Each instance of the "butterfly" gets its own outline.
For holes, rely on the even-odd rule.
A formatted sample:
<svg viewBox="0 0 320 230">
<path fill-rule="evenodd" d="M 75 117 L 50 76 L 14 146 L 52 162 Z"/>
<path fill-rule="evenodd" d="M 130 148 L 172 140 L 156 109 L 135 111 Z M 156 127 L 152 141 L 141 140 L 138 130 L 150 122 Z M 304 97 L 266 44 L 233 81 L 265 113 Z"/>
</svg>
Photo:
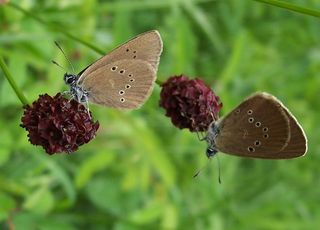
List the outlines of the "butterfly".
<svg viewBox="0 0 320 230">
<path fill-rule="evenodd" d="M 206 154 L 208 158 L 214 156 L 217 152 L 221 152 L 242 157 L 246 157 L 270 159 L 284 159 L 302 156 L 307 152 L 307 139 L 303 129 L 296 119 L 286 107 L 275 97 L 270 94 L 257 92 L 248 98 L 241 103 L 227 115 L 216 121 L 212 122 L 209 126 L 205 139 L 208 144 Z"/>
<path fill-rule="evenodd" d="M 65 73 L 64 78 L 65 83 L 70 87 L 69 92 L 74 99 L 81 103 L 86 103 L 91 102 L 99 105 L 121 109 L 135 109 L 143 105 L 150 95 L 152 91 L 156 77 L 159 62 L 163 47 L 161 37 L 158 31 L 154 30 L 143 33 L 121 45 L 85 68 L 79 74 L 71 74 Z"/>
</svg>

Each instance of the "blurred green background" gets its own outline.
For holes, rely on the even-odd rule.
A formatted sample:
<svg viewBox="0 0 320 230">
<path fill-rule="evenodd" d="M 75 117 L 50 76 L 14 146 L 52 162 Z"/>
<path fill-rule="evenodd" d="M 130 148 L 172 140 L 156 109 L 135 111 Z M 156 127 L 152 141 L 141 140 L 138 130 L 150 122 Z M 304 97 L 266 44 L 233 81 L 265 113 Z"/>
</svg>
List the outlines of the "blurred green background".
<svg viewBox="0 0 320 230">
<path fill-rule="evenodd" d="M 65 67 L 69 65 L 54 44 L 55 40 L 59 41 L 78 72 L 101 55 L 66 34 L 71 34 L 94 45 L 106 53 L 119 44 L 142 32 L 153 29 L 158 29 L 163 38 L 164 48 L 159 68 L 158 79 L 163 82 L 170 76 L 183 73 L 191 77 L 200 77 L 219 95 L 224 105 L 222 115 L 229 111 L 243 99 L 255 91 L 266 91 L 273 94 L 283 101 L 304 127 L 309 141 L 309 150 L 306 156 L 290 160 L 254 160 L 219 154 L 222 172 L 222 184 L 218 183 L 217 162 L 214 158 L 196 179 L 193 174 L 208 162 L 205 155 L 206 143 L 198 141 L 196 134 L 175 128 L 158 105 L 160 89 L 157 85 L 148 101 L 139 111 L 123 112 L 91 105 L 90 109 L 101 125 L 96 138 L 73 154 L 46 155 L 42 148 L 31 145 L 27 140 L 27 133 L 19 126 L 22 113 L 21 104 L 0 70 L 0 229 L 41 229 L 55 230 L 98 229 L 318 229 L 320 225 L 320 127 L 320 19 L 253 1 L 167 0 L 160 1 L 148 0 L 105 1 L 85 0 L 55 1 L 16 0 L 12 2 L 32 14 L 28 15 L 12 5 L 0 6 L 0 55 L 4 57 L 12 74 L 30 102 L 45 93 L 52 95 L 67 89 L 63 81 L 63 71 L 50 62 L 55 60 Z M 320 10 L 320 2 L 316 0 L 294 0 L 290 2 Z M 30 16 L 40 17 L 45 23 L 38 22 Z M 53 23 L 59 26 L 55 27 L 47 23 Z"/>
</svg>

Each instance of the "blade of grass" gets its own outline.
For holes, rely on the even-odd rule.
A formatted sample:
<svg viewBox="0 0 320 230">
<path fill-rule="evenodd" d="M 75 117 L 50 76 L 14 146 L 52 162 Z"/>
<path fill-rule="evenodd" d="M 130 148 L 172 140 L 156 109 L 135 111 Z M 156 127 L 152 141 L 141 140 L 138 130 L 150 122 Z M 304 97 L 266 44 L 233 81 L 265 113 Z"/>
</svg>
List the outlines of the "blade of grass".
<svg viewBox="0 0 320 230">
<path fill-rule="evenodd" d="M 205 13 L 198 7 L 191 2 L 188 1 L 183 3 L 182 5 L 185 10 L 191 17 L 208 38 L 215 48 L 219 55 L 223 55 L 226 53 L 225 48 L 221 39 L 218 35 L 217 31 L 215 31 L 215 26 L 210 21 Z"/>
<path fill-rule="evenodd" d="M 315 10 L 308 8 L 300 6 L 290 3 L 282 1 L 274 0 L 253 0 L 259 2 L 260 2 L 271 5 L 275 6 L 292 11 L 298 12 L 299 13 L 308 15 L 316 17 L 320 17 L 320 11 Z"/>
<path fill-rule="evenodd" d="M 41 18 L 26 10 L 15 4 L 11 2 L 10 1 L 9 6 L 10 6 L 21 12 L 27 16 L 34 19 L 35 20 L 42 24 L 47 26 L 48 28 L 52 30 L 57 31 L 74 40 L 86 46 L 100 54 L 103 55 L 105 54 L 105 51 L 102 50 L 90 43 L 68 32 L 62 29 L 62 27 L 56 24 L 51 23 L 47 22 Z"/>
<path fill-rule="evenodd" d="M 98 10 L 101 12 L 109 11 L 109 12 L 122 10 L 120 11 L 127 11 L 140 10 L 138 11 L 146 10 L 150 10 L 154 9 L 155 10 L 163 8 L 168 8 L 175 4 L 186 1 L 184 0 L 174 0 L 176 1 L 168 0 L 156 1 L 152 1 L 146 0 L 148 1 L 134 0 L 136 1 L 129 0 L 131 1 L 122 1 L 108 2 L 102 3 Z M 193 3 L 196 4 L 206 3 L 215 1 L 217 0 L 193 0 Z"/>
</svg>

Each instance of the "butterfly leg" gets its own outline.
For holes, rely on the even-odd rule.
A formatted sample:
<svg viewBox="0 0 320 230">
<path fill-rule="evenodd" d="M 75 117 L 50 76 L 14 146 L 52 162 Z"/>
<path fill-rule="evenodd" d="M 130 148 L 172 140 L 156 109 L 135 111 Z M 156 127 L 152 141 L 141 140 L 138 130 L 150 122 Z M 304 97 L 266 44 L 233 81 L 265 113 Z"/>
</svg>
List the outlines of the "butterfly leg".
<svg viewBox="0 0 320 230">
<path fill-rule="evenodd" d="M 218 114 L 217 116 L 216 113 L 211 109 L 213 108 L 209 107 L 210 113 L 211 116 L 213 121 L 214 121 L 218 120 L 219 116 L 218 118 Z"/>
<path fill-rule="evenodd" d="M 199 134 L 199 132 L 196 126 L 195 126 L 195 122 L 193 118 L 191 118 L 192 126 L 193 127 L 195 127 L 196 132 L 197 136 L 199 140 L 200 141 L 204 141 L 206 138 L 205 134 L 204 136 L 202 132 Z"/>
<path fill-rule="evenodd" d="M 73 94 L 70 90 L 67 90 L 61 93 L 62 96 L 70 96 L 71 97 L 68 102 L 68 103 L 72 102 L 70 101 L 75 98 Z"/>
<path fill-rule="evenodd" d="M 90 113 L 88 100 L 85 101 L 86 104 L 87 112 L 89 116 L 90 120 L 91 118 L 91 114 Z"/>
<path fill-rule="evenodd" d="M 65 95 L 70 95 L 70 91 L 68 90 L 65 91 L 60 94 L 64 96 Z"/>
<path fill-rule="evenodd" d="M 89 109 L 89 104 L 88 93 L 80 88 L 81 87 L 78 87 L 74 89 L 76 90 L 74 95 L 76 100 L 80 103 L 83 104 L 85 104 L 85 106 L 87 110 L 87 112 L 91 120 L 90 110 Z"/>
</svg>

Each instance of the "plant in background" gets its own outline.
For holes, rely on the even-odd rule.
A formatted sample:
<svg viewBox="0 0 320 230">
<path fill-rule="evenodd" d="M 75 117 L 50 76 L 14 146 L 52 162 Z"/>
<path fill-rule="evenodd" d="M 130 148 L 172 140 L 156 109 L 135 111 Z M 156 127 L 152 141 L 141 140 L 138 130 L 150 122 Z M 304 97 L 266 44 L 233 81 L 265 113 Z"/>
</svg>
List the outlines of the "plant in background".
<svg viewBox="0 0 320 230">
<path fill-rule="evenodd" d="M 114 117 L 115 122 L 114 133 L 108 129 L 100 130 L 104 138 L 95 141 L 96 148 L 86 148 L 87 154 L 66 155 L 61 153 L 53 158 L 27 147 L 26 136 L 15 120 L 20 119 L 6 83 L 1 79 L 2 75 L 0 69 L 1 103 L 0 127 L 2 127 L 0 163 L 0 229 L 50 229 L 54 227 L 61 229 L 113 228 L 148 229 L 213 229 L 226 226 L 230 229 L 268 229 L 272 226 L 283 228 L 318 229 L 320 212 L 316 204 L 319 191 L 315 185 L 318 181 L 317 175 L 320 171 L 317 162 L 319 145 L 318 140 L 319 132 L 317 128 L 320 107 L 317 98 L 319 91 L 319 43 L 317 43 L 319 20 L 305 15 L 313 15 L 305 9 L 300 8 L 300 14 L 284 10 L 297 10 L 292 1 L 266 0 L 247 1 L 187 1 L 174 5 L 169 1 L 163 1 L 160 6 L 152 1 L 140 1 L 132 5 L 130 1 L 89 1 L 63 2 L 51 1 L 41 5 L 36 1 L 11 1 L 5 6 L 0 5 L 1 55 L 6 57 L 15 71 L 15 76 L 23 88 L 30 90 L 46 89 L 57 80 L 52 77 L 45 79 L 37 78 L 47 64 L 46 57 L 56 55 L 45 44 L 43 40 L 70 39 L 76 43 L 77 51 L 83 45 L 102 55 L 106 52 L 99 47 L 109 47 L 131 33 L 155 26 L 166 33 L 163 71 L 175 71 L 181 69 L 211 73 L 216 70 L 222 85 L 233 88 L 234 93 L 224 92 L 223 102 L 233 104 L 234 95 L 243 95 L 246 91 L 262 86 L 270 90 L 275 85 L 283 97 L 288 93 L 292 99 L 285 100 L 301 115 L 308 114 L 304 118 L 310 134 L 310 158 L 296 162 L 266 162 L 237 159 L 229 163 L 225 161 L 223 168 L 228 178 L 222 186 L 216 186 L 213 182 L 212 166 L 196 181 L 191 178 L 194 173 L 206 160 L 198 154 L 204 146 L 189 136 L 172 134 L 166 137 L 169 132 L 163 125 L 166 119 L 155 112 L 146 118 L 140 116 L 146 113 L 120 114 L 111 111 L 100 118 Z M 299 1 L 301 5 L 320 10 L 317 1 Z M 93 59 L 86 54 L 79 64 Z M 276 7 L 261 4 L 256 1 L 272 4 Z M 147 121 L 156 123 L 146 126 Z M 21 133 L 24 141 L 20 144 Z M 153 103 L 148 104 L 152 110 Z"/>
<path fill-rule="evenodd" d="M 170 117 L 173 124 L 180 129 L 187 128 L 192 132 L 200 131 L 206 131 L 211 122 L 217 119 L 219 112 L 222 107 L 222 104 L 219 99 L 209 87 L 200 79 L 190 79 L 184 75 L 170 77 L 164 84 L 163 82 L 162 87 L 159 105 L 164 108 L 166 112 L 166 116 Z"/>
</svg>

